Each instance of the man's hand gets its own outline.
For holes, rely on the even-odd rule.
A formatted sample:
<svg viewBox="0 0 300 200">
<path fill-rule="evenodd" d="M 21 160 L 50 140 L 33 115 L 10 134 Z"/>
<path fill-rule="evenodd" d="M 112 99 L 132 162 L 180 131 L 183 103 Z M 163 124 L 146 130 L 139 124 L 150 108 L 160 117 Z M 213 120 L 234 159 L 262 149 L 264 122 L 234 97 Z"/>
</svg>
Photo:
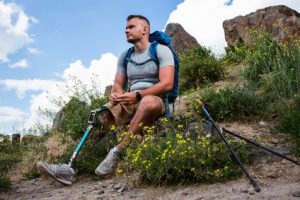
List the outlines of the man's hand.
<svg viewBox="0 0 300 200">
<path fill-rule="evenodd" d="M 115 93 L 111 93 L 109 97 L 109 100 L 112 105 L 117 105 L 115 104 L 119 103 L 117 99 L 117 97 L 121 94 Z"/>
<path fill-rule="evenodd" d="M 131 105 L 135 103 L 137 103 L 136 97 L 136 93 L 132 92 L 128 93 L 125 93 L 121 95 L 120 95 L 116 98 L 117 102 L 121 103 L 125 105 Z"/>
</svg>

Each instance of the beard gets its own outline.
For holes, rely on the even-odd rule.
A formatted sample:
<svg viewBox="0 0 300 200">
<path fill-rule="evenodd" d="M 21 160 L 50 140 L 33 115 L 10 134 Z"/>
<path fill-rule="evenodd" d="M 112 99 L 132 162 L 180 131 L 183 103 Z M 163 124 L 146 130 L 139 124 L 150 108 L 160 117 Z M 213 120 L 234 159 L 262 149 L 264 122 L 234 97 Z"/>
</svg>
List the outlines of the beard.
<svg viewBox="0 0 300 200">
<path fill-rule="evenodd" d="M 132 39 L 127 39 L 127 42 L 133 44 L 134 44 L 140 40 L 141 39 L 134 38 L 130 38 Z"/>
</svg>

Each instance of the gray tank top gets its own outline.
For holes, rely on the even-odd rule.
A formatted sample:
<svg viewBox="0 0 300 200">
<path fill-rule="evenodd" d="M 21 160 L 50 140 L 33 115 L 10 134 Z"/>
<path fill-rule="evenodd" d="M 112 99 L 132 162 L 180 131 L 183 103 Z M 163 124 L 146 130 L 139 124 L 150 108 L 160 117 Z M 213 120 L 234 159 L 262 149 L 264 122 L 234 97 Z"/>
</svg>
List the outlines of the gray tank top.
<svg viewBox="0 0 300 200">
<path fill-rule="evenodd" d="M 129 83 L 129 87 L 130 91 L 141 90 L 145 89 L 150 87 L 159 81 L 159 70 L 161 68 L 167 66 L 174 66 L 174 60 L 173 55 L 170 49 L 166 46 L 159 44 L 157 46 L 157 55 L 159 62 L 159 69 L 158 68 L 154 61 L 150 61 L 142 65 L 135 65 L 134 63 L 128 62 L 127 67 L 127 72 Z M 133 61 L 137 63 L 141 63 L 149 59 L 150 59 L 150 54 L 149 50 L 150 44 L 147 48 L 141 52 L 133 52 L 130 58 Z M 123 52 L 119 58 L 118 63 L 117 70 L 117 74 L 122 74 L 126 76 L 124 65 L 124 59 L 127 51 Z"/>
</svg>

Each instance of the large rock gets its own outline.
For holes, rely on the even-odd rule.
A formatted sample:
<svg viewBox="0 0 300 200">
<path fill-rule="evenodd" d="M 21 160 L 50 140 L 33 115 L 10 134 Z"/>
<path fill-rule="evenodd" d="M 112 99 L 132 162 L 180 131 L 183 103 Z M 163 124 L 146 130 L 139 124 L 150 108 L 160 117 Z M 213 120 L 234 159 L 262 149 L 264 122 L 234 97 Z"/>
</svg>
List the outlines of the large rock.
<svg viewBox="0 0 300 200">
<path fill-rule="evenodd" d="M 175 53 L 179 55 L 187 51 L 188 50 L 198 47 L 199 47 L 199 45 L 196 39 L 184 30 L 184 29 L 180 24 L 176 23 L 172 23 L 168 24 L 165 30 L 165 34 L 166 33 L 172 38 L 173 42 L 171 46 Z"/>
<path fill-rule="evenodd" d="M 245 43 L 246 45 L 251 46 L 252 40 L 253 39 L 248 30 L 256 30 L 260 32 L 264 32 L 268 33 L 278 42 L 285 42 L 289 36 L 293 36 L 300 40 L 300 14 L 294 10 L 286 6 L 280 5 L 278 6 L 272 6 L 262 9 L 257 10 L 257 11 L 244 16 L 239 16 L 233 19 L 227 20 L 223 22 L 223 26 L 225 33 L 225 38 L 227 42 L 228 46 L 233 46 L 239 42 Z"/>
<path fill-rule="evenodd" d="M 57 112 L 53 121 L 52 128 L 52 130 L 62 128 L 65 122 L 67 117 L 70 117 L 70 115 L 79 115 L 83 113 L 80 113 L 83 109 L 84 108 L 87 106 L 85 102 L 81 101 L 76 98 L 71 98 L 67 104 L 58 112 Z"/>
</svg>

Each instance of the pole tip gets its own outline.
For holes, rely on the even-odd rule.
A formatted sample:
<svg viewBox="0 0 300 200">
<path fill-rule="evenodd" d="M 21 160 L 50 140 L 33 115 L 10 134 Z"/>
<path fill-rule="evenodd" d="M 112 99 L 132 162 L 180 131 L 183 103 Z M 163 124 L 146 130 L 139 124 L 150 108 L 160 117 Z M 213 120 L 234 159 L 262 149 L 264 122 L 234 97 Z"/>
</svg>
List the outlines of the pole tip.
<svg viewBox="0 0 300 200">
<path fill-rule="evenodd" d="M 258 194 L 261 190 L 258 186 L 255 186 L 254 189 Z"/>
</svg>

